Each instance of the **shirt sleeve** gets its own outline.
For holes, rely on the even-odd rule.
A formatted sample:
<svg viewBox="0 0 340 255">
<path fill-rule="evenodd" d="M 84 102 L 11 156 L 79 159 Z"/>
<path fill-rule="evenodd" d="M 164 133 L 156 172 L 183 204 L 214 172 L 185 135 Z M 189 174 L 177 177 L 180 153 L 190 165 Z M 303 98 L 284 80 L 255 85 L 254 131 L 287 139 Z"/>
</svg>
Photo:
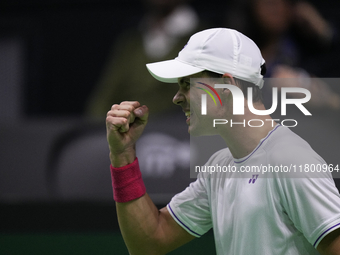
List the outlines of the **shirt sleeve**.
<svg viewBox="0 0 340 255">
<path fill-rule="evenodd" d="M 308 241 L 316 248 L 320 242 L 326 235 L 340 227 L 340 196 L 332 178 L 309 178 L 289 178 L 280 180 L 282 203 L 288 215 L 298 230 L 302 232 Z"/>
<path fill-rule="evenodd" d="M 189 185 L 184 191 L 174 196 L 170 202 L 167 206 L 168 210 L 176 222 L 182 227 L 190 234 L 196 237 L 200 237 L 209 230 L 212 226 L 211 214 L 207 190 L 205 186 L 206 186 L 206 178 L 198 176 L 197 180 Z"/>
</svg>

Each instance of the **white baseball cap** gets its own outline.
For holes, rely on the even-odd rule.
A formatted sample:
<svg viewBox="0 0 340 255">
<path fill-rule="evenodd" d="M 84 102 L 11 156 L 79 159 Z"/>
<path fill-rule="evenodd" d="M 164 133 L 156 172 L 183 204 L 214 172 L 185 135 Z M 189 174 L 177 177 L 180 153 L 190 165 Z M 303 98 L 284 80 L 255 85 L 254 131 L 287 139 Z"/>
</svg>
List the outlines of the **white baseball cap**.
<svg viewBox="0 0 340 255">
<path fill-rule="evenodd" d="M 214 28 L 205 30 L 192 35 L 188 42 L 175 59 L 164 61 L 146 64 L 149 71 L 153 77 L 160 81 L 168 83 L 177 83 L 177 79 L 183 77 L 207 70 L 221 74 L 228 73 L 235 77 L 252 83 L 262 88 L 263 84 L 262 66 L 265 62 L 258 47 L 252 40 L 236 30 L 224 28 Z"/>
</svg>

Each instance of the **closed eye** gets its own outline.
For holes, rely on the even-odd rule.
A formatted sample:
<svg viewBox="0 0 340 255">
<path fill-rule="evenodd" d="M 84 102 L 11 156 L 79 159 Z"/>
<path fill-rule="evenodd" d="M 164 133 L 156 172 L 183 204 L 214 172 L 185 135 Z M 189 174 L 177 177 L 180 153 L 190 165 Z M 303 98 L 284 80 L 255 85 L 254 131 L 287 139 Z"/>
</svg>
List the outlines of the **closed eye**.
<svg viewBox="0 0 340 255">
<path fill-rule="evenodd" d="M 190 80 L 186 79 L 187 78 L 183 78 L 179 80 L 179 86 L 183 88 L 184 89 L 189 90 L 190 88 L 190 84 L 191 86 Z"/>
</svg>

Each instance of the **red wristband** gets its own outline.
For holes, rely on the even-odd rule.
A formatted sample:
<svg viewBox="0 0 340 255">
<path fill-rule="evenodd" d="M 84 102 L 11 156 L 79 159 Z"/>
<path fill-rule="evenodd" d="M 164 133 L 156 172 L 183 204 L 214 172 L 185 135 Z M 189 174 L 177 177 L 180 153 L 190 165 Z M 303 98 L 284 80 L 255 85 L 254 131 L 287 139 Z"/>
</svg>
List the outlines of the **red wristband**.
<svg viewBox="0 0 340 255">
<path fill-rule="evenodd" d="M 142 196 L 146 193 L 146 189 L 142 178 L 139 166 L 138 159 L 136 158 L 133 163 L 127 165 L 122 167 L 116 168 L 111 165 L 110 166 L 112 181 L 114 200 L 121 203 L 130 201 L 138 198 Z"/>
</svg>

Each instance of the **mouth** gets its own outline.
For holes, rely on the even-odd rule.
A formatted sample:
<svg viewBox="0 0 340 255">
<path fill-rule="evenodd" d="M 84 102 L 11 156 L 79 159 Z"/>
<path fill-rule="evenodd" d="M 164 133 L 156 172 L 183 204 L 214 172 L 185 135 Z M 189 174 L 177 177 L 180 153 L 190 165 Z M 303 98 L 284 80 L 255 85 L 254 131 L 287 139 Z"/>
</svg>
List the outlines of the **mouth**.
<svg viewBox="0 0 340 255">
<path fill-rule="evenodd" d="M 186 122 L 187 123 L 189 124 L 190 122 L 191 112 L 190 111 L 186 111 L 184 112 L 186 117 L 187 117 Z"/>
</svg>

